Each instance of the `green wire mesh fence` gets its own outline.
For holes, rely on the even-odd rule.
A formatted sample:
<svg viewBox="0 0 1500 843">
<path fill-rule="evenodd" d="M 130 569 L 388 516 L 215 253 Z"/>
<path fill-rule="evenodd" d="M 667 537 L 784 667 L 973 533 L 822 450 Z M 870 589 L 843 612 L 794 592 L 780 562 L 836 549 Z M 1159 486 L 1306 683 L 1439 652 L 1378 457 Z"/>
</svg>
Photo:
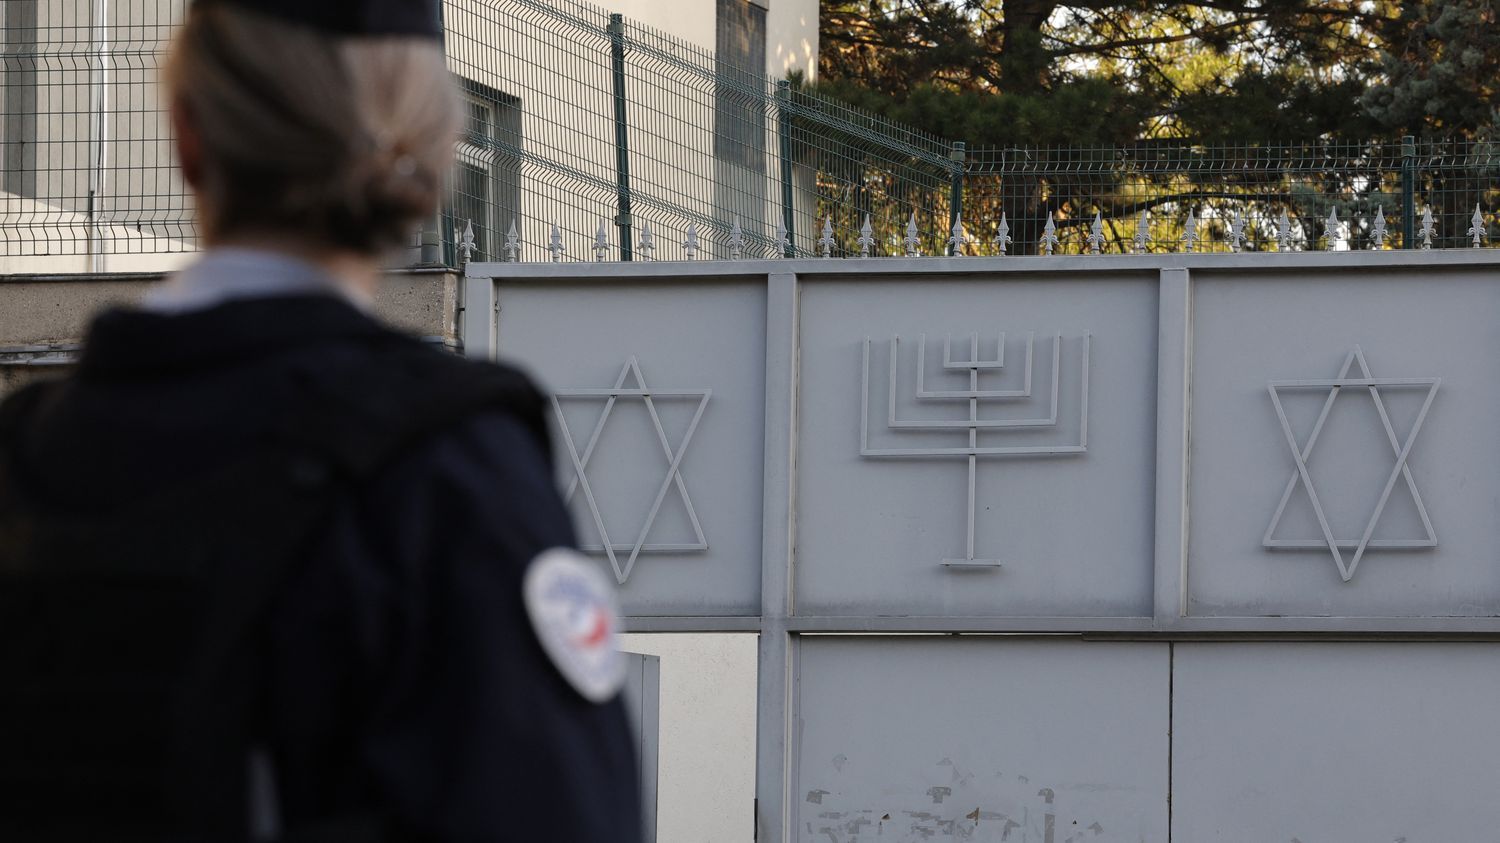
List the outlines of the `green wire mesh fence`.
<svg viewBox="0 0 1500 843">
<path fill-rule="evenodd" d="M 722 56 L 589 5 L 561 0 L 447 0 L 444 5 L 449 60 L 474 114 L 496 116 L 475 123 L 463 144 L 445 242 L 464 244 L 458 229 L 473 227 L 472 248 L 462 250 L 477 259 L 645 259 L 682 255 L 690 238 L 699 257 L 754 257 L 813 253 L 823 218 L 834 212 L 841 224 L 862 213 L 889 227 L 915 210 L 923 220 L 944 215 L 949 175 L 944 142 L 766 77 L 763 47 L 738 57 Z"/>
<path fill-rule="evenodd" d="M 0 192 L 0 257 L 63 255 L 132 254 L 153 255 L 194 249 L 191 198 L 171 160 L 171 131 L 157 84 L 161 50 L 182 18 L 188 0 L 136 0 L 103 4 L 87 0 L 6 0 L 0 4 Z"/>
<path fill-rule="evenodd" d="M 455 265 L 467 260 L 620 260 L 818 255 L 995 254 L 1454 247 L 1489 245 L 1500 232 L 1500 144 L 1479 140 L 1199 146 L 1173 139 L 1117 148 L 974 149 L 894 123 L 765 74 L 764 37 L 732 55 L 719 54 L 576 0 L 444 0 L 445 51 L 462 95 L 466 123 L 444 208 L 414 239 L 407 261 Z M 98 266 L 121 269 L 120 255 L 161 255 L 197 249 L 190 194 L 172 164 L 172 137 L 156 81 L 162 51 L 186 10 L 187 0 L 6 0 L 0 7 L 0 159 L 0 271 L 24 271 L 27 258 L 110 256 Z M 721 2 L 718 14 L 765 15 L 751 4 Z"/>
<path fill-rule="evenodd" d="M 1500 144 L 1483 141 L 1406 141 L 1291 145 L 1199 146 L 1172 140 L 1111 149 L 1064 148 L 987 150 L 971 154 L 965 177 L 964 210 L 976 242 L 990 236 L 1004 214 L 1016 252 L 1039 252 L 1045 225 L 1051 220 L 1058 241 L 1053 252 L 1206 251 L 1468 247 L 1488 244 L 1498 225 L 1493 209 L 1500 200 Z"/>
</svg>

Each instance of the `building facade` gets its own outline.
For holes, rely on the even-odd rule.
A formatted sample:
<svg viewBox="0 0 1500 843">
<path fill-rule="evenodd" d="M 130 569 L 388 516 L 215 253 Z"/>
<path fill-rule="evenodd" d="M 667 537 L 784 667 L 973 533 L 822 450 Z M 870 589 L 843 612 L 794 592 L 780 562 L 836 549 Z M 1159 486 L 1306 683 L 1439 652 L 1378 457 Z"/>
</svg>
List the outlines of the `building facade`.
<svg viewBox="0 0 1500 843">
<path fill-rule="evenodd" d="M 768 106 L 777 78 L 812 75 L 817 59 L 817 4 L 812 0 L 628 0 L 597 6 L 566 0 L 444 0 L 445 50 L 464 98 L 467 131 L 452 178 L 453 200 L 396 263 L 456 266 L 463 257 L 500 258 L 512 224 L 522 247 L 538 250 L 549 244 L 549 225 L 559 225 L 575 257 L 585 252 L 595 236 L 600 200 L 616 198 L 614 214 L 606 214 L 615 248 L 638 237 L 641 222 L 676 241 L 688 225 L 728 232 L 736 218 L 765 241 L 784 200 Z M 188 9 L 188 0 L 12 0 L 0 5 L 0 162 L 0 273 L 141 272 L 171 270 L 198 246 L 190 195 L 173 165 L 172 137 L 158 81 L 162 52 Z"/>
</svg>

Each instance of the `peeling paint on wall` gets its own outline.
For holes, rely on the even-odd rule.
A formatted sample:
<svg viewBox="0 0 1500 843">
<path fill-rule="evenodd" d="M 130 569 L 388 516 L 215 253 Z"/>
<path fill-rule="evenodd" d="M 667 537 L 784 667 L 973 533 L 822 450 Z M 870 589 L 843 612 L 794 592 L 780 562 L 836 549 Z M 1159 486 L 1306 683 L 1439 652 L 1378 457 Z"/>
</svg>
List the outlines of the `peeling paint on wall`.
<svg viewBox="0 0 1500 843">
<path fill-rule="evenodd" d="M 809 839 L 837 843 L 857 843 L 945 839 L 1005 843 L 1133 843 L 1146 839 L 1139 828 L 1114 836 L 1100 819 L 1094 818 L 1088 803 L 1101 794 L 1135 791 L 1132 787 L 1092 782 L 1069 783 L 1035 789 L 1029 776 L 981 772 L 960 767 L 947 757 L 934 765 L 934 774 L 948 777 L 950 784 L 924 786 L 909 792 L 891 791 L 888 804 L 876 807 L 844 807 L 844 792 L 819 788 L 809 791 L 805 800 L 825 807 L 804 826 Z M 838 764 L 832 765 L 836 780 L 847 768 L 852 775 L 859 769 L 842 753 Z M 923 808 L 913 807 L 914 802 L 928 805 Z"/>
</svg>

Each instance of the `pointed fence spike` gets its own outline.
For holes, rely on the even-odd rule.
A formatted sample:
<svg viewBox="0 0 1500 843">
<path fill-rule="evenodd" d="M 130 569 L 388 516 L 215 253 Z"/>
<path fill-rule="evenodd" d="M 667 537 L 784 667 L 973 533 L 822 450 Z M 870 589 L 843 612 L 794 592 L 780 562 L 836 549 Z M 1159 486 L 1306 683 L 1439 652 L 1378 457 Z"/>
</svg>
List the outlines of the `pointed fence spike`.
<svg viewBox="0 0 1500 843">
<path fill-rule="evenodd" d="M 459 246 L 463 263 L 468 263 L 472 258 L 473 254 L 476 250 L 476 245 L 473 227 L 472 220 L 466 220 L 466 224 L 462 234 Z"/>
<path fill-rule="evenodd" d="M 905 236 L 903 242 L 905 249 L 905 253 L 907 257 L 914 257 L 919 255 L 918 247 L 920 243 L 917 223 L 915 219 L 915 211 L 913 211 L 906 226 Z"/>
<path fill-rule="evenodd" d="M 1467 233 L 1472 237 L 1472 248 L 1480 248 L 1485 235 L 1485 224 L 1483 215 L 1480 206 L 1477 202 L 1471 220 L 1471 226 Z"/>
<path fill-rule="evenodd" d="M 729 244 L 730 246 L 730 260 L 739 260 L 743 258 L 744 236 L 739 217 L 735 216 L 732 227 L 731 227 Z"/>
<path fill-rule="evenodd" d="M 958 214 L 952 227 L 948 244 L 950 248 L 950 254 L 953 256 L 962 256 L 964 248 L 968 245 L 969 241 L 965 233 L 960 213 Z"/>
<path fill-rule="evenodd" d="M 690 261 L 695 259 L 699 250 L 699 240 L 695 223 L 689 223 L 686 233 L 686 238 L 682 245 L 686 260 Z"/>
<path fill-rule="evenodd" d="M 835 243 L 833 233 L 831 215 L 826 217 L 821 231 L 821 235 L 817 242 L 820 247 L 823 258 L 831 258 L 832 253 Z"/>
<path fill-rule="evenodd" d="M 563 241 L 562 234 L 558 225 L 553 223 L 548 250 L 551 253 L 553 262 L 560 262 L 562 255 L 566 250 L 566 246 Z"/>
<path fill-rule="evenodd" d="M 1383 212 L 1383 206 L 1378 206 L 1374 216 L 1371 228 L 1371 243 L 1370 248 L 1376 250 L 1383 249 L 1385 245 L 1387 224 Z"/>
<path fill-rule="evenodd" d="M 1332 207 L 1329 216 L 1325 223 L 1325 251 L 1335 251 L 1339 239 L 1341 234 L 1341 224 L 1337 216 L 1336 207 Z"/>
<path fill-rule="evenodd" d="M 596 257 L 596 262 L 601 262 L 605 260 L 609 250 L 608 232 L 605 220 L 601 218 L 596 234 L 593 246 L 593 250 Z"/>
<path fill-rule="evenodd" d="M 1009 232 L 1009 227 L 1006 215 L 1003 211 L 997 227 L 997 232 L 992 242 L 997 246 L 999 255 L 1004 257 L 1007 253 L 1008 245 L 1012 242 Z"/>
<path fill-rule="evenodd" d="M 868 258 L 875 243 L 871 218 L 868 212 L 864 217 L 860 230 L 860 235 L 856 242 L 860 249 L 859 258 Z"/>
<path fill-rule="evenodd" d="M 1244 240 L 1244 231 L 1246 222 L 1242 209 L 1236 209 L 1235 215 L 1231 221 L 1230 234 L 1230 247 L 1232 252 L 1237 252 L 1241 251 Z"/>
<path fill-rule="evenodd" d="M 1277 226 L 1277 252 L 1283 252 L 1291 251 L 1291 224 L 1287 211 L 1283 209 L 1278 219 Z"/>
<path fill-rule="evenodd" d="M 506 238 L 504 247 L 507 262 L 517 262 L 519 254 L 520 244 L 519 234 L 516 221 L 513 217 Z"/>
<path fill-rule="evenodd" d="M 1149 238 L 1150 218 L 1148 209 L 1142 209 L 1139 213 L 1135 232 L 1132 241 L 1134 254 L 1146 254 Z"/>
<path fill-rule="evenodd" d="M 1431 249 L 1433 239 L 1436 235 L 1436 223 L 1431 211 L 1430 206 L 1425 206 L 1421 219 L 1420 235 L 1422 239 L 1421 248 L 1425 250 Z"/>
<path fill-rule="evenodd" d="M 1041 244 L 1044 256 L 1051 256 L 1055 248 L 1061 243 L 1056 233 L 1055 220 L 1049 214 L 1041 239 Z"/>
<path fill-rule="evenodd" d="M 1184 224 L 1183 241 L 1184 251 L 1190 253 L 1195 252 L 1199 236 L 1198 231 L 1198 221 L 1195 210 L 1190 210 L 1189 214 Z"/>
<path fill-rule="evenodd" d="M 784 222 L 778 220 L 775 231 L 774 243 L 776 251 L 775 257 L 780 259 L 787 258 L 792 256 L 792 247 L 789 239 L 789 235 Z"/>
<path fill-rule="evenodd" d="M 1102 250 L 1103 240 L 1102 213 L 1096 209 L 1096 215 L 1090 226 L 1090 232 L 1086 239 L 1090 254 L 1100 254 Z"/>
<path fill-rule="evenodd" d="M 641 254 L 643 260 L 654 260 L 654 251 L 655 247 L 654 240 L 649 223 L 649 221 L 643 221 L 640 231 L 636 251 Z"/>
</svg>

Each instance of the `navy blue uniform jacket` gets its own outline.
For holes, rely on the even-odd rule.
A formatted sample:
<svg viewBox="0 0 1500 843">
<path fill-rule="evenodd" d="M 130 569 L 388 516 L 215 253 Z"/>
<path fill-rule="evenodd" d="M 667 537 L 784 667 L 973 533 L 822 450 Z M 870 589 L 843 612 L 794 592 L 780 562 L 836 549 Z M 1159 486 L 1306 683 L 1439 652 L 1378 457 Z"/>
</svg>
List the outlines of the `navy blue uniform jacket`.
<svg viewBox="0 0 1500 843">
<path fill-rule="evenodd" d="M 639 841 L 637 763 L 621 702 L 589 703 L 572 688 L 545 655 L 523 604 L 521 584 L 528 562 L 546 548 L 573 545 L 573 531 L 534 431 L 508 412 L 487 410 L 459 420 L 402 452 L 364 486 L 343 494 L 270 609 L 263 741 L 273 761 L 283 825 L 288 829 L 346 812 L 376 811 L 412 839 L 440 841 Z M 357 365 L 367 343 L 388 332 L 356 308 L 327 295 L 227 302 L 203 311 L 166 315 L 127 310 L 105 314 L 92 327 L 77 375 L 13 442 L 19 461 L 47 497 L 87 511 L 149 493 L 233 456 L 289 411 L 287 369 Z"/>
</svg>

